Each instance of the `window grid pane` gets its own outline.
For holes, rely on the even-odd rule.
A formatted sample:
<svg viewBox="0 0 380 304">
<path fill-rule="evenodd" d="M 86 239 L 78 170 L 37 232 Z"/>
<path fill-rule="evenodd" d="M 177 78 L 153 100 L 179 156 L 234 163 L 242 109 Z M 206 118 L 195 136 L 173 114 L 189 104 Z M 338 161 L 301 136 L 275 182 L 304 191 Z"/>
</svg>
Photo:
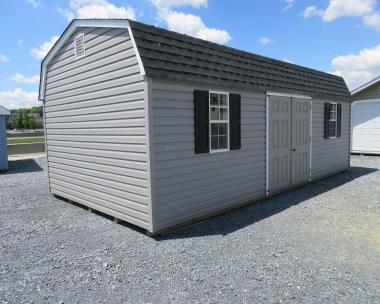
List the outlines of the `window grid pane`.
<svg viewBox="0 0 380 304">
<path fill-rule="evenodd" d="M 330 129 L 329 127 L 330 131 L 330 137 L 336 137 L 336 129 L 337 131 L 336 125 L 337 125 L 336 121 L 330 121 Z"/>
<path fill-rule="evenodd" d="M 209 116 L 210 122 L 210 145 L 211 151 L 228 149 L 228 139 L 229 117 L 228 112 L 229 114 L 228 96 L 227 94 L 217 93 L 210 93 L 210 112 Z"/>
</svg>

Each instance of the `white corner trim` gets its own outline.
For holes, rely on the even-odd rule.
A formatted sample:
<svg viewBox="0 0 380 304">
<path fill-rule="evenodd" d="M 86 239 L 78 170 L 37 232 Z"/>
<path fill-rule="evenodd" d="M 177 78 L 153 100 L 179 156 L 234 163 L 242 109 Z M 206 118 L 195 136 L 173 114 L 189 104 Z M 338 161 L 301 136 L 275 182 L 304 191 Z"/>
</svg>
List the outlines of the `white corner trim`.
<svg viewBox="0 0 380 304">
<path fill-rule="evenodd" d="M 313 101 L 314 100 L 310 99 L 310 147 L 309 145 L 310 152 L 310 156 L 309 173 L 309 180 L 311 183 L 312 179 L 312 158 L 313 154 L 312 152 L 313 134 Z"/>
<path fill-rule="evenodd" d="M 128 32 L 132 42 L 137 58 L 140 68 L 140 72 L 142 76 L 146 75 L 144 67 L 134 39 L 130 24 L 128 20 L 109 19 L 75 19 L 66 29 L 53 47 L 48 54 L 43 60 L 41 66 L 41 75 L 39 96 L 39 100 L 44 101 L 45 95 L 46 75 L 46 71 L 47 67 L 50 62 L 63 46 L 72 35 L 78 27 L 95 27 L 118 28 L 124 28 L 128 29 Z"/>
<path fill-rule="evenodd" d="M 360 86 L 357 88 L 351 91 L 351 95 L 354 95 L 358 93 L 375 84 L 378 82 L 380 82 L 380 76 L 378 77 L 377 77 L 361 86 Z"/>
<path fill-rule="evenodd" d="M 266 196 L 270 195 L 269 194 L 269 152 L 269 96 L 267 93 L 266 100 Z"/>
</svg>

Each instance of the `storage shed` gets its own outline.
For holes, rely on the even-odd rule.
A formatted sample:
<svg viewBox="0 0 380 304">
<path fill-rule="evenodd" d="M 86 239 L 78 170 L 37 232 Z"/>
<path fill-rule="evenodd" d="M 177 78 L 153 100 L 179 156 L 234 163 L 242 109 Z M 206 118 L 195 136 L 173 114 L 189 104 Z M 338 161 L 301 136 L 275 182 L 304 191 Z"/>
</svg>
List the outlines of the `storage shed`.
<svg viewBox="0 0 380 304">
<path fill-rule="evenodd" d="M 6 124 L 6 120 L 7 118 L 10 114 L 10 112 L 2 106 L 0 104 L 0 173 L 8 170 L 8 156 L 7 145 Z"/>
<path fill-rule="evenodd" d="M 245 52 L 137 22 L 125 20 L 73 20 L 42 63 L 40 98 L 44 103 L 50 190 L 53 194 L 76 202 L 144 228 L 153 233 L 230 209 L 347 169 L 350 162 L 350 93 L 341 77 Z"/>
<path fill-rule="evenodd" d="M 352 145 L 351 150 L 353 153 L 374 154 L 380 154 L 380 76 L 357 88 L 351 92 L 353 101 L 352 106 Z"/>
</svg>

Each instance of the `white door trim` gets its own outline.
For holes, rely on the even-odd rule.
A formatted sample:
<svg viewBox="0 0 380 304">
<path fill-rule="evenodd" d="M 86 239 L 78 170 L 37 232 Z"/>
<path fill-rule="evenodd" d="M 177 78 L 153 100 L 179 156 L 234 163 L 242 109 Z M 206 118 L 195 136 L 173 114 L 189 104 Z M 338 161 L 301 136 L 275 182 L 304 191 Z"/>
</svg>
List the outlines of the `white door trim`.
<svg viewBox="0 0 380 304">
<path fill-rule="evenodd" d="M 309 173 L 309 181 L 313 180 L 312 179 L 312 139 L 313 141 L 312 135 L 313 131 L 312 124 L 312 97 L 308 96 L 289 94 L 273 92 L 268 91 L 266 94 L 266 192 L 265 192 L 267 197 L 269 194 L 269 97 L 272 96 L 281 96 L 285 97 L 298 98 L 309 99 L 310 101 L 310 144 L 309 142 L 310 155 L 309 160 L 310 158 Z"/>
<path fill-rule="evenodd" d="M 308 99 L 312 99 L 312 97 L 305 95 L 290 94 L 284 93 L 274 92 L 268 91 L 267 94 L 267 96 L 281 96 L 286 97 L 299 98 Z"/>
</svg>

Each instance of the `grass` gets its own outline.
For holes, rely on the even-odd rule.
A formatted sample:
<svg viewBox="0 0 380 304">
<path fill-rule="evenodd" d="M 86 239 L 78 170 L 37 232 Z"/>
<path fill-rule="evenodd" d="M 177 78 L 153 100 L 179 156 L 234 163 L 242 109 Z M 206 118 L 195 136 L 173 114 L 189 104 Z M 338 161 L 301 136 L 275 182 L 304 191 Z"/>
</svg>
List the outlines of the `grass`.
<svg viewBox="0 0 380 304">
<path fill-rule="evenodd" d="M 7 144 L 21 144 L 36 143 L 40 143 L 45 142 L 45 138 L 12 138 L 7 140 Z"/>
</svg>

